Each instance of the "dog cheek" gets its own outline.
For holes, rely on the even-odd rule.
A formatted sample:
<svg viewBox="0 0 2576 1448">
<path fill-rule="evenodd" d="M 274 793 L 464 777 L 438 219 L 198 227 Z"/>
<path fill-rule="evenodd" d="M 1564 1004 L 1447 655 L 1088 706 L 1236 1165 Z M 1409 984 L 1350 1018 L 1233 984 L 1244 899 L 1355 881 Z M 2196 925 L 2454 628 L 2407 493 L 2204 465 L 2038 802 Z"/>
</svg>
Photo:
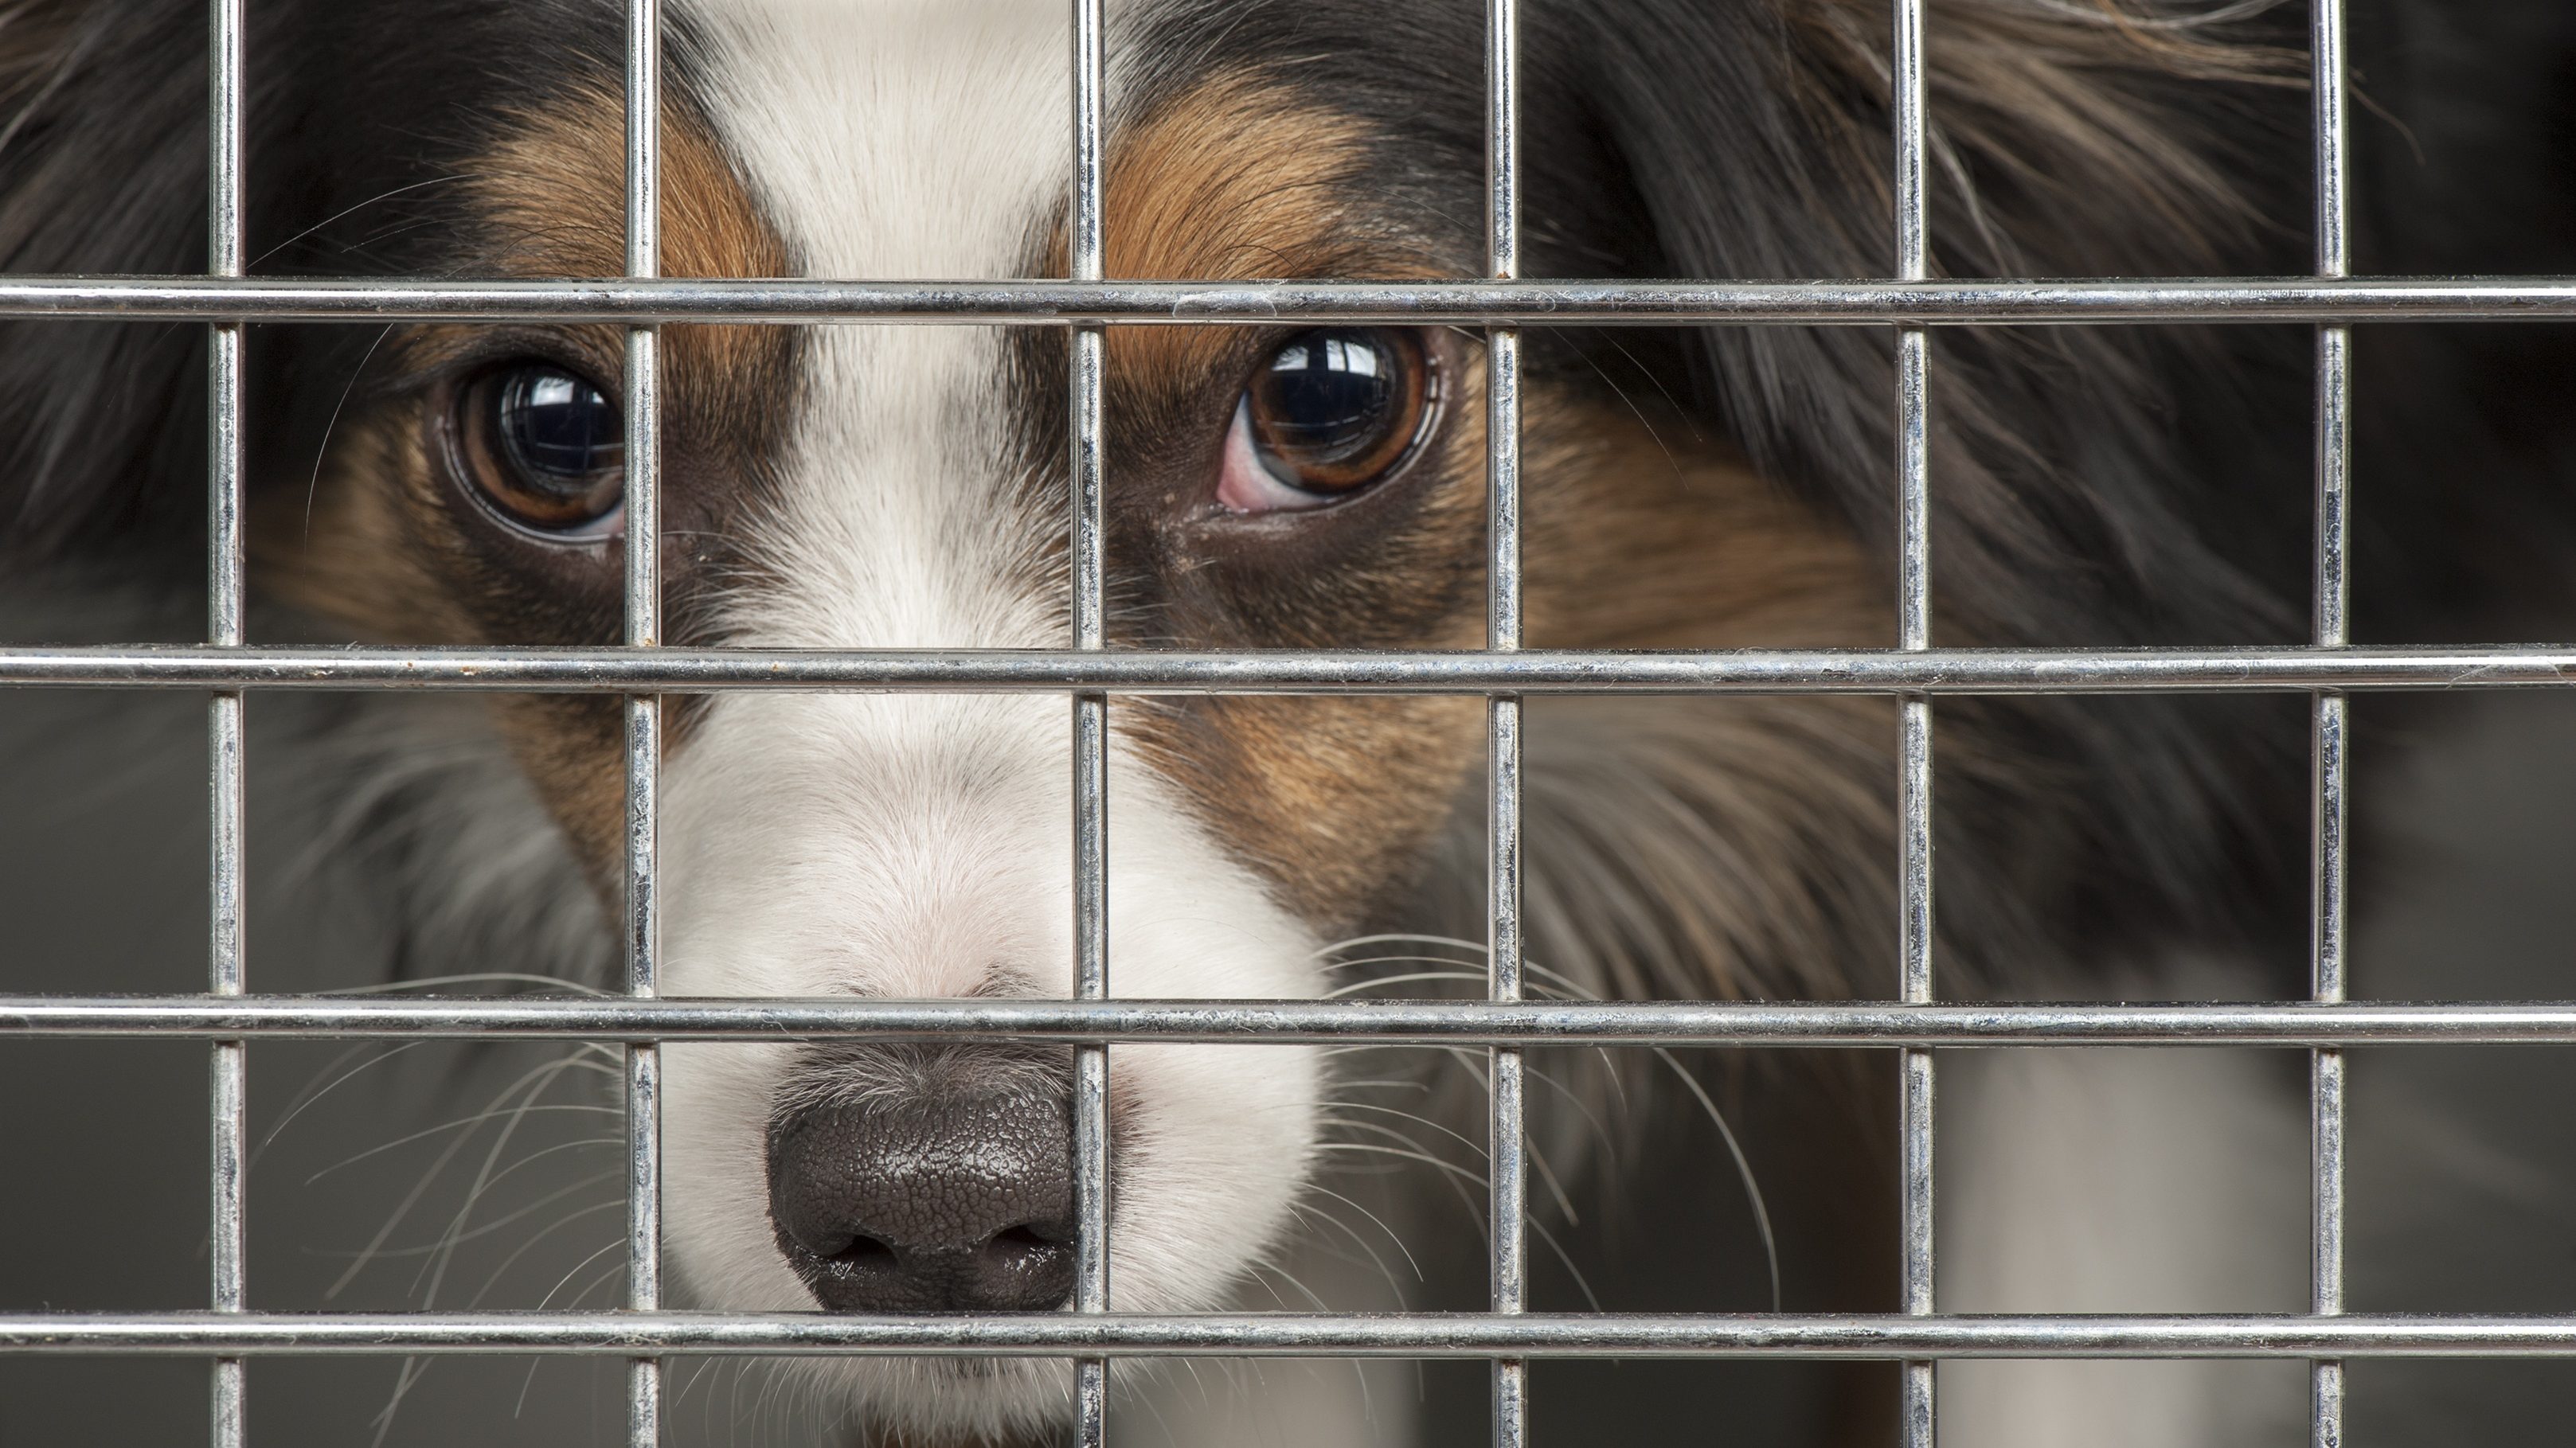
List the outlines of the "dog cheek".
<svg viewBox="0 0 2576 1448">
<path fill-rule="evenodd" d="M 714 1041 L 663 1046 L 665 1251 L 683 1292 L 698 1305 L 752 1311 L 810 1311 L 814 1301 L 779 1253 L 770 1227 L 765 1153 L 768 1117 L 776 1083 L 790 1069 L 792 1046 Z"/>
<path fill-rule="evenodd" d="M 1221 696 L 1165 703 L 1128 726 L 1139 754 L 1156 768 L 1219 847 L 1265 884 L 1271 897 L 1323 938 L 1344 935 L 1411 893 L 1479 760 L 1484 712 L 1480 701 L 1466 698 L 1332 698 Z"/>
<path fill-rule="evenodd" d="M 1322 1054 L 1309 1046 L 1114 1046 L 1110 1053 L 1115 1149 L 1111 1302 L 1125 1311 L 1202 1311 L 1225 1307 L 1227 1294 L 1244 1273 L 1265 1261 L 1283 1237 L 1314 1168 L 1322 1088 Z"/>
</svg>

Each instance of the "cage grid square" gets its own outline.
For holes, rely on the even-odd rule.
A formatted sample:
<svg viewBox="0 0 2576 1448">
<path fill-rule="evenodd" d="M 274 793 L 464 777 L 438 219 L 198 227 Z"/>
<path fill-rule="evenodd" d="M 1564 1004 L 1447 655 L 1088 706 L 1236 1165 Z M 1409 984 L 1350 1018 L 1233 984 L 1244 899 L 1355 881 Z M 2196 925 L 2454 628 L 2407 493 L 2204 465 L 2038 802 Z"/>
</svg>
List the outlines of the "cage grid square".
<svg viewBox="0 0 2576 1448">
<path fill-rule="evenodd" d="M 2351 278 L 2346 234 L 2347 108 L 2342 0 L 2311 0 L 2317 251 L 2313 278 L 1936 281 L 1928 268 L 1925 0 L 1892 0 L 1890 276 L 1859 282 L 1526 282 L 1519 279 L 1519 41 L 1515 0 L 1490 0 L 1486 14 L 1487 272 L 1456 282 L 1108 282 L 1102 265 L 1103 0 L 1072 0 L 1068 278 L 975 284 L 658 278 L 662 14 L 657 0 L 627 0 L 626 277 L 573 282 L 247 279 L 242 247 L 244 0 L 211 0 L 209 261 L 204 277 L 0 278 L 0 315 L 198 321 L 210 335 L 208 635 L 205 646 L 0 649 L 0 684 L 170 689 L 208 694 L 212 817 L 208 990 L 193 997 L 0 997 L 0 1032 L 24 1036 L 189 1036 L 211 1041 L 211 1283 L 204 1313 L 0 1315 L 0 1352 L 135 1351 L 213 1360 L 212 1441 L 235 1448 L 245 1440 L 245 1359 L 275 1352 L 552 1352 L 627 1359 L 630 1441 L 661 1441 L 664 1354 L 1010 1354 L 1075 1359 L 1078 1442 L 1105 1442 L 1111 1359 L 1203 1355 L 1454 1357 L 1491 1363 L 1493 1441 L 1528 1442 L 1528 1360 L 1551 1355 L 1851 1357 L 1903 1363 L 1902 1434 L 1910 1448 L 1934 1441 L 1934 1363 L 1945 1357 L 2269 1356 L 2312 1363 L 2311 1441 L 2342 1441 L 2344 1358 L 2362 1355 L 2576 1356 L 2576 1318 L 2343 1313 L 2344 1046 L 2355 1044 L 2576 1042 L 2576 1005 L 2345 1002 L 2347 690 L 2563 685 L 2576 680 L 2576 648 L 2353 648 L 2346 622 L 2352 323 L 2576 317 L 2576 280 Z M 658 538 L 659 326 L 704 321 L 1055 326 L 1070 346 L 1071 648 L 1033 651 L 738 651 L 664 647 L 657 549 L 627 548 L 622 650 L 248 647 L 243 629 L 242 330 L 250 321 L 516 320 L 623 324 L 630 536 Z M 656 844 L 664 694 L 757 688 L 1037 692 L 1071 700 L 1075 947 L 1066 999 L 686 1001 L 659 997 Z M 1488 350 L 1489 639 L 1482 652 L 1226 653 L 1106 649 L 1102 464 L 1103 328 L 1288 319 L 1481 326 Z M 2128 650 L 1938 648 L 1931 631 L 1929 383 L 1939 325 L 2293 322 L 2316 327 L 2314 640 L 2310 647 Z M 1520 329 L 1532 325 L 1720 324 L 1882 326 L 1894 330 L 1898 639 L 1894 649 L 1680 653 L 1533 651 L 1520 648 Z M 2312 990 L 2309 1002 L 2100 1005 L 1939 1004 L 1934 996 L 1933 703 L 1938 695 L 2180 691 L 2305 692 L 2313 702 Z M 248 994 L 242 921 L 245 694 L 284 688 L 572 691 L 625 698 L 625 996 L 602 999 L 351 999 Z M 1488 992 L 1481 1002 L 1142 1001 L 1110 995 L 1106 808 L 1110 696 L 1161 692 L 1481 694 L 1488 708 Z M 1880 1002 L 1569 1002 L 1522 999 L 1520 701 L 1533 693 L 1826 693 L 1897 697 L 1900 927 L 1894 999 Z M 669 1311 L 661 1302 L 660 1042 L 781 1037 L 1036 1039 L 1076 1047 L 1077 1284 L 1071 1313 L 922 1319 Z M 248 1311 L 244 1291 L 245 1050 L 251 1038 L 499 1037 L 616 1041 L 625 1050 L 628 1307 L 604 1312 L 289 1314 Z M 1324 1043 L 1356 1040 L 1483 1047 L 1490 1055 L 1490 1303 L 1484 1314 L 1121 1315 L 1109 1276 L 1109 1042 Z M 1938 1312 L 1933 1287 L 1935 1049 L 2108 1044 L 2303 1046 L 2311 1056 L 2311 1309 L 2302 1316 L 1957 1316 Z M 1899 1056 L 1902 1310 L 1886 1315 L 1529 1313 L 1522 1049 L 1567 1044 L 1874 1048 Z"/>
</svg>

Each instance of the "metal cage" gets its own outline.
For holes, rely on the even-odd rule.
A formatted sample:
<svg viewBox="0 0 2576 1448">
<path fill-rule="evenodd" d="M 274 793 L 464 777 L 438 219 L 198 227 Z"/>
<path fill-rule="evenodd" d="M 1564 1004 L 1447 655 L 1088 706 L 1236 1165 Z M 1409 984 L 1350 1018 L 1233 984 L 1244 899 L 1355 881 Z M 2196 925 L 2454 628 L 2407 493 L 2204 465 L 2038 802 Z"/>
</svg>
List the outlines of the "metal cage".
<svg viewBox="0 0 2576 1448">
<path fill-rule="evenodd" d="M 1894 197 L 1889 279 L 1857 282 L 1521 282 L 1515 0 L 1490 0 L 1487 25 L 1487 278 L 1441 283 L 1145 283 L 1102 280 L 1102 0 L 1073 0 L 1070 280 L 955 283 L 658 280 L 659 0 L 627 0 L 627 276 L 567 283 L 245 279 L 242 248 L 243 0 L 212 0 L 210 262 L 205 277 L 0 279 L 0 315 L 200 321 L 210 332 L 210 630 L 205 646 L 0 650 L 0 684 L 177 689 L 211 695 L 212 909 L 208 990 L 184 997 L 0 997 L 0 1032 L 23 1036 L 191 1036 L 212 1041 L 212 1294 L 203 1313 L 0 1315 L 0 1352 L 126 1352 L 212 1358 L 214 1443 L 244 1442 L 244 1359 L 271 1353 L 552 1353 L 630 1359 L 630 1441 L 660 1441 L 664 1354 L 1004 1354 L 1077 1360 L 1080 1443 L 1103 1442 L 1110 1360 L 1170 1356 L 1447 1357 L 1491 1362 L 1495 1444 L 1528 1442 L 1527 1361 L 1536 1356 L 1811 1356 L 1901 1361 L 1905 1443 L 1933 1442 L 1933 1363 L 1944 1357 L 2235 1357 L 2309 1360 L 2315 1445 L 2342 1441 L 2343 1360 L 2358 1356 L 2576 1356 L 2576 1317 L 2344 1315 L 2344 1046 L 2349 1044 L 2576 1042 L 2576 1005 L 2345 1004 L 2346 691 L 2576 683 L 2576 649 L 2377 649 L 2346 646 L 2350 325 L 2367 321 L 2576 317 L 2576 280 L 2349 278 L 2345 235 L 2346 97 L 2342 0 L 2312 0 L 2317 260 L 2313 278 L 1966 282 L 1927 280 L 1924 0 L 1892 4 Z M 247 321 L 586 319 L 626 325 L 630 537 L 658 537 L 658 325 L 712 320 L 1061 326 L 1071 345 L 1073 649 L 1024 652 L 739 652 L 663 648 L 656 549 L 627 549 L 624 649 L 295 649 L 244 645 L 241 330 Z M 664 693 L 750 688 L 1041 691 L 1072 698 L 1076 957 L 1070 1000 L 725 1001 L 657 999 L 656 804 Z M 1389 653 L 1104 652 L 1100 373 L 1104 326 L 1287 320 L 1478 324 L 1489 345 L 1490 635 L 1484 651 Z M 1927 426 L 1930 327 L 2142 322 L 2299 322 L 2317 327 L 2314 644 L 2293 649 L 1941 650 L 1931 644 Z M 1895 329 L 1899 636 L 1894 650 L 1627 654 L 1520 650 L 1519 327 L 1722 322 L 1739 325 L 1866 325 Z M 2293 691 L 2313 697 L 2313 989 L 2308 1003 L 2154 1006 L 1938 1005 L 1934 991 L 1931 719 L 1935 694 Z M 1453 693 L 1489 699 L 1491 972 L 1486 1002 L 1160 1002 L 1109 998 L 1104 815 L 1108 696 L 1158 692 Z M 347 1000 L 245 993 L 242 706 L 246 691 L 285 688 L 576 691 L 626 696 L 625 998 Z M 1520 698 L 1555 693 L 1859 692 L 1900 697 L 1898 996 L 1885 1004 L 1524 1002 L 1520 963 Z M 922 1320 L 668 1311 L 660 1283 L 658 1042 L 784 1035 L 1041 1039 L 1077 1045 L 1076 1168 L 1081 1246 L 1073 1313 Z M 245 1310 L 245 1042 L 251 1038 L 507 1037 L 621 1041 L 627 1065 L 628 1306 L 611 1312 L 291 1314 Z M 1482 1314 L 1144 1316 L 1114 1312 L 1106 1258 L 1108 1041 L 1349 1042 L 1481 1045 L 1491 1052 L 1490 1310 Z M 2312 1304 L 2298 1316 L 1956 1316 L 1937 1311 L 1934 1290 L 1934 1048 L 2082 1044 L 2305 1046 L 2312 1057 Z M 1524 1311 L 1523 1048 L 1565 1043 L 1877 1048 L 1900 1054 L 1903 1313 L 1883 1316 L 1534 1314 Z"/>
</svg>

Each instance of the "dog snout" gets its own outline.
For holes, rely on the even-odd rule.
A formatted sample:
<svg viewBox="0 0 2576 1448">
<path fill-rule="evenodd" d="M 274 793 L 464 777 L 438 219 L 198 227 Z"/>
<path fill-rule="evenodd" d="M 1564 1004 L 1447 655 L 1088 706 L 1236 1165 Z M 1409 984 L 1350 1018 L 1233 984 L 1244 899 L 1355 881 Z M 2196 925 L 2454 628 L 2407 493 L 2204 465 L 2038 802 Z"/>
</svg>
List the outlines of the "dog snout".
<svg viewBox="0 0 2576 1448">
<path fill-rule="evenodd" d="M 969 1098 L 918 1094 L 802 1107 L 777 1120 L 771 1134 L 769 1182 L 772 1214 L 780 1247 L 824 1309 L 853 1312 L 1042 1311 L 1062 1306 L 1073 1284 L 1076 1225 L 1073 1211 L 1070 1104 L 1064 1092 L 1025 1086 L 1007 1093 Z"/>
</svg>

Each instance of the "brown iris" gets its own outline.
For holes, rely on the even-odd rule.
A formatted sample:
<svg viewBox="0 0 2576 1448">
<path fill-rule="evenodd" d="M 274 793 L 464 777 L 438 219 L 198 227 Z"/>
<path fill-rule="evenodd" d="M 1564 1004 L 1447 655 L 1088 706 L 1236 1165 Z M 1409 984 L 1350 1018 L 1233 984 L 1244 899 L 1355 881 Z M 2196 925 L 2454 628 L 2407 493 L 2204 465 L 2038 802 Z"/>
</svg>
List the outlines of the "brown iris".
<svg viewBox="0 0 2576 1448">
<path fill-rule="evenodd" d="M 596 537 L 611 531 L 621 511 L 623 484 L 623 431 L 620 413 L 603 391 L 579 375 L 549 362 L 530 361 L 506 365 L 481 374 L 459 393 L 457 421 L 462 469 L 478 494 L 508 520 L 532 531 L 569 537 Z"/>
<path fill-rule="evenodd" d="M 1330 497 L 1353 493 L 1383 477 L 1407 456 L 1421 432 L 1430 397 L 1430 383 L 1420 340 L 1407 331 L 1342 328 L 1303 332 L 1277 349 L 1249 381 L 1243 405 L 1255 459 L 1276 481 L 1309 494 Z"/>
</svg>

